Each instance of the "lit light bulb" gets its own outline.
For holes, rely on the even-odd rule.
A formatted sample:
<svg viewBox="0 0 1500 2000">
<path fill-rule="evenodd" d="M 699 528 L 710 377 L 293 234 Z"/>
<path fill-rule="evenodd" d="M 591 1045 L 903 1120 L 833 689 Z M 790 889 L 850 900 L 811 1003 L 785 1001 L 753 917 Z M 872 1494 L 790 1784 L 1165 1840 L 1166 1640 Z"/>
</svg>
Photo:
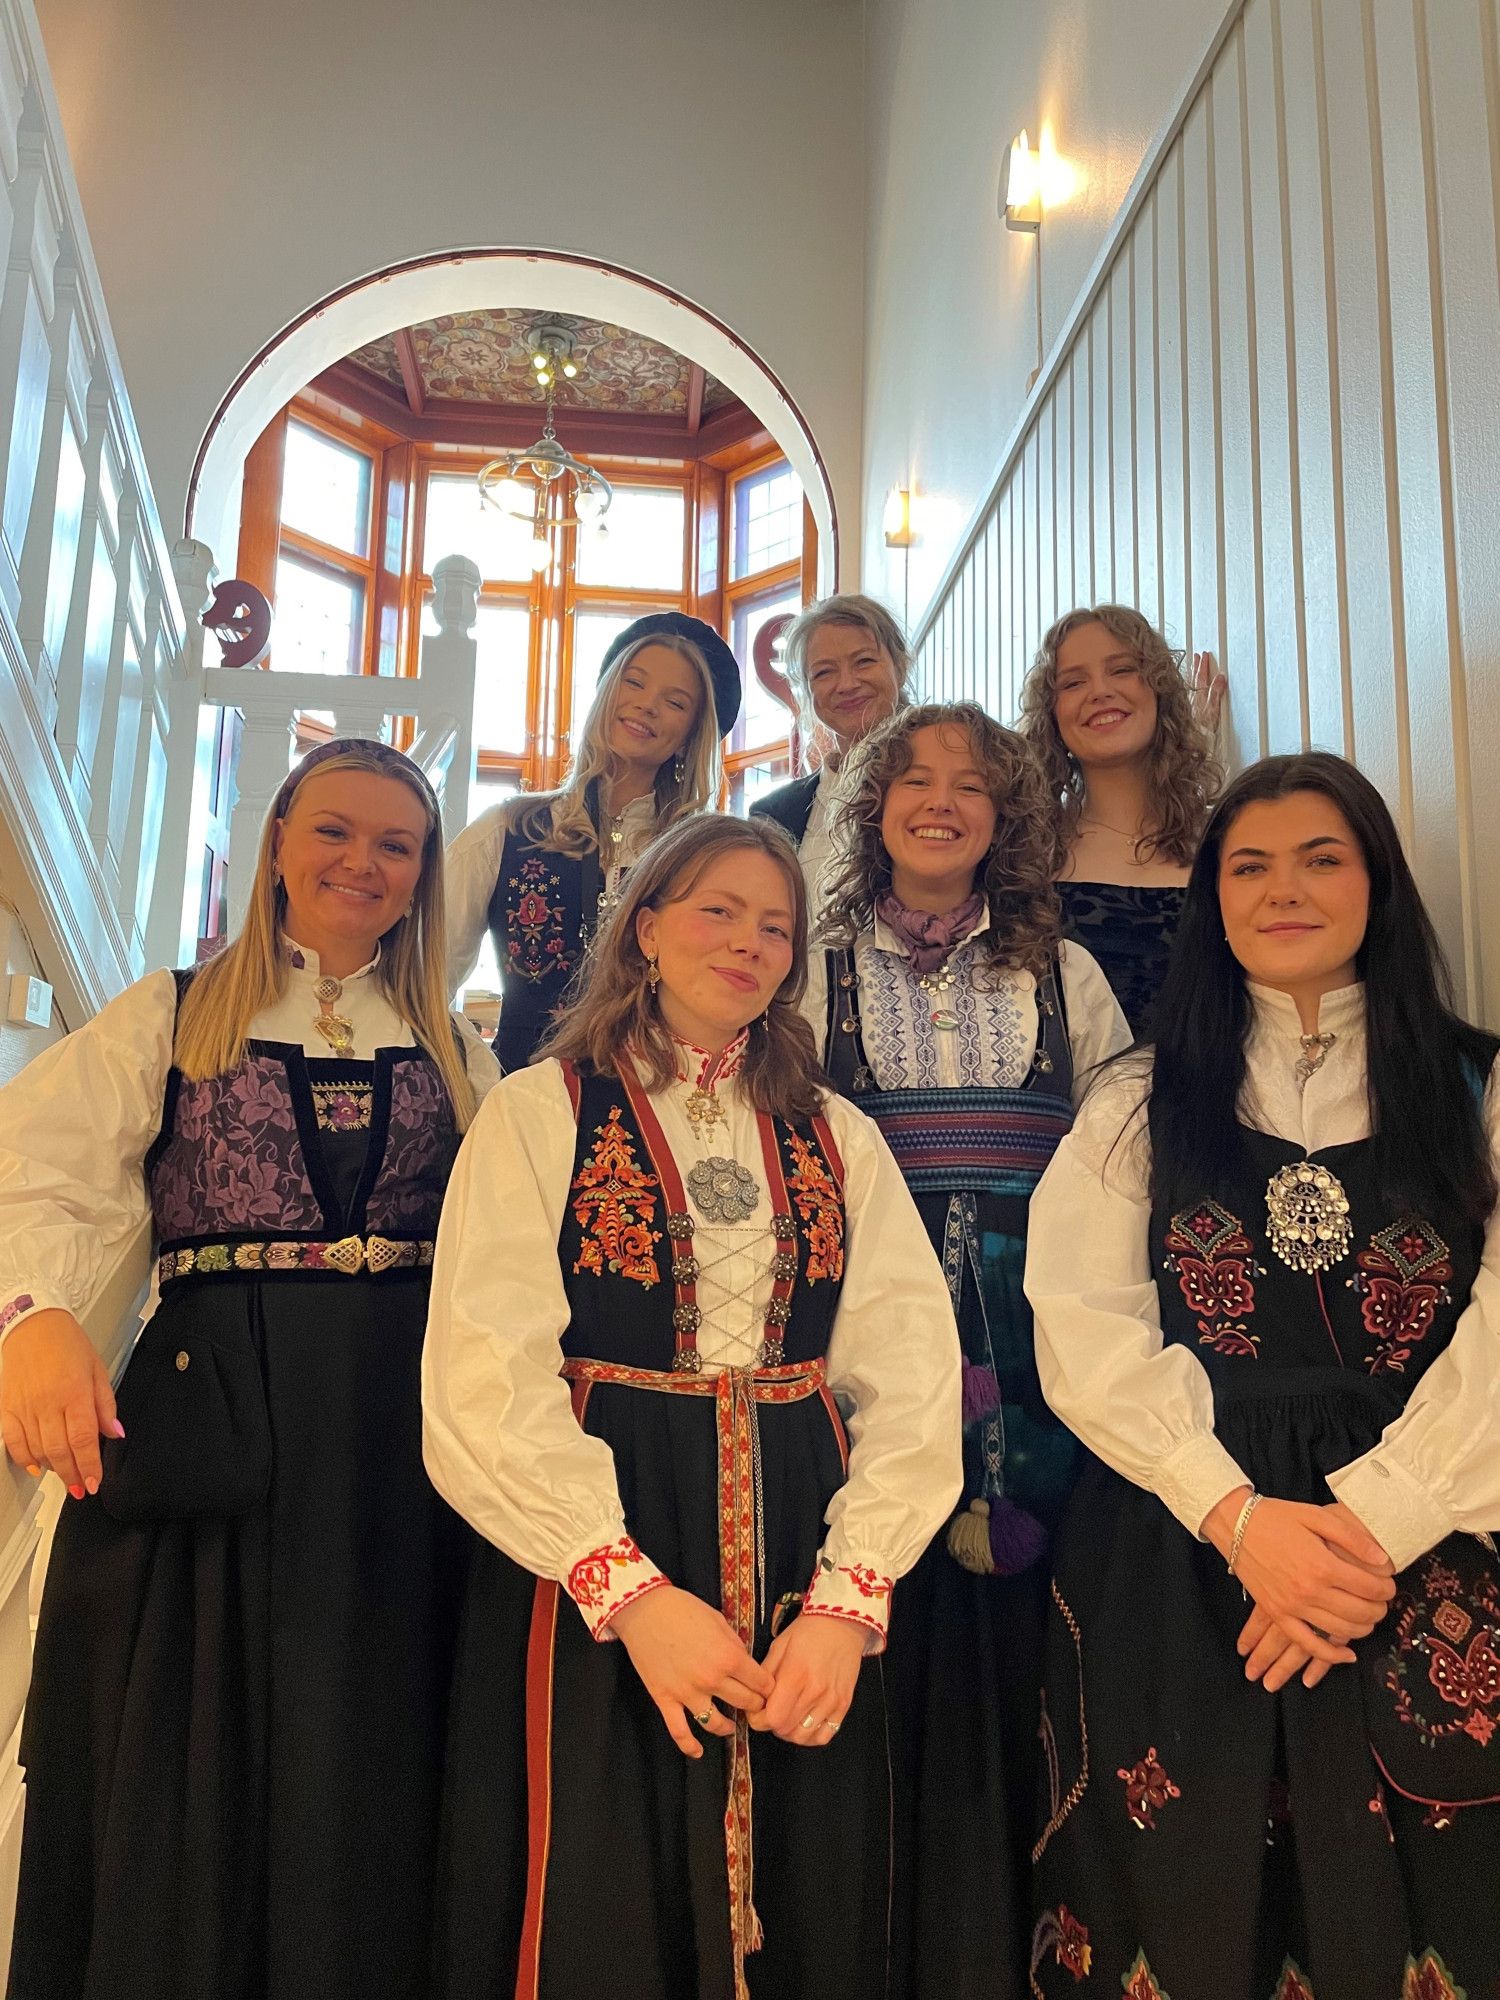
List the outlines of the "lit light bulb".
<svg viewBox="0 0 1500 2000">
<path fill-rule="evenodd" d="M 531 540 L 528 550 L 528 563 L 534 571 L 539 572 L 546 569 L 551 559 L 550 543 L 545 535 L 538 534 Z"/>
<path fill-rule="evenodd" d="M 563 374 L 570 379 L 576 377 L 578 370 L 576 365 L 570 362 L 564 364 Z"/>
<path fill-rule="evenodd" d="M 532 360 L 533 367 L 538 371 L 545 371 L 547 364 L 547 359 L 544 353 L 538 352 L 533 355 Z"/>
<path fill-rule="evenodd" d="M 534 496 L 529 488 L 521 481 L 513 477 L 507 477 L 500 480 L 494 490 L 495 501 L 506 513 L 528 517 L 533 513 Z"/>
<path fill-rule="evenodd" d="M 595 485 L 587 485 L 579 488 L 575 501 L 576 512 L 579 519 L 586 522 L 597 520 L 605 509 L 605 497 L 601 488 Z"/>
<path fill-rule="evenodd" d="M 537 373 L 537 381 L 542 387 L 550 386 L 552 378 L 545 368 Z"/>
</svg>

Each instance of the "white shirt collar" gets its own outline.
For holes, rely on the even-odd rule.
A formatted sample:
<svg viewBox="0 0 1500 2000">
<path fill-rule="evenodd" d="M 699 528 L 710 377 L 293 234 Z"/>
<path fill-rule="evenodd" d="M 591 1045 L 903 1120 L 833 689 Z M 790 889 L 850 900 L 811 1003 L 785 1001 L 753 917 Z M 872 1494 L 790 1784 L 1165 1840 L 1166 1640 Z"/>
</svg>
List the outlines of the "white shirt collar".
<svg viewBox="0 0 1500 2000">
<path fill-rule="evenodd" d="M 908 946 L 877 913 L 874 920 L 873 941 L 878 948 L 905 958 L 909 955 Z M 964 936 L 956 941 L 954 949 L 958 950 L 990 927 L 990 916 L 987 900 L 982 904 L 979 914 L 974 923 Z"/>
<path fill-rule="evenodd" d="M 1252 1002 L 1256 1029 L 1269 1036 L 1281 1036 L 1300 1043 L 1303 1031 L 1296 1002 L 1290 995 L 1280 990 L 1247 980 L 1246 986 Z M 1317 1032 L 1340 1035 L 1363 1023 L 1365 1008 L 1363 982 L 1356 982 L 1324 994 L 1319 1003 Z"/>
<path fill-rule="evenodd" d="M 283 932 L 282 941 L 292 972 L 314 980 L 322 976 L 319 954 L 311 948 L 302 945 Z M 350 973 L 342 976 L 341 983 L 346 985 L 354 980 L 364 978 L 373 973 L 381 958 L 381 948 L 377 942 L 375 955 L 369 962 Z"/>
</svg>

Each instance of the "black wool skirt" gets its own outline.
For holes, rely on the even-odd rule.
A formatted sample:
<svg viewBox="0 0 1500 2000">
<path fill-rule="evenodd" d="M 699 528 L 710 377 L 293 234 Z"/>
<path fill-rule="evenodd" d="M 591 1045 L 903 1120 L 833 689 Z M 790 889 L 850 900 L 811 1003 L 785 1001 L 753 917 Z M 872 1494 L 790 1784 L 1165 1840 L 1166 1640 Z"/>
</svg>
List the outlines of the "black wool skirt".
<svg viewBox="0 0 1500 2000">
<path fill-rule="evenodd" d="M 419 1366 L 428 1292 L 425 1273 L 187 1282 L 169 1288 L 131 1363 L 209 1323 L 248 1332 L 262 1369 L 274 1456 L 268 1499 L 245 1514 L 120 1526 L 96 1498 L 64 1506 L 47 1578 L 22 1747 L 28 1795 L 9 1995 L 14 2000 L 413 2000 L 429 1992 L 432 1904 L 447 1705 L 470 1532 L 433 1491 L 422 1468 Z"/>
<path fill-rule="evenodd" d="M 700 1761 L 681 1755 L 619 1641 L 596 1641 L 568 1597 L 487 1547 L 476 1556 L 464 1618 L 449 1752 L 437 1990 L 443 2000 L 733 2000 L 735 1985 L 725 1821 L 731 1768 L 727 1740 L 706 1736 Z M 882 1662 L 867 1658 L 845 1723 L 827 1748 L 805 1749 L 751 1732 L 753 1895 L 765 1942 L 743 1960 L 748 1991 L 767 2000 L 879 2000 L 887 1993 L 891 1811 Z M 589 1395 L 584 1426 L 612 1446 L 630 1532 L 675 1584 L 720 1607 L 720 1471 L 714 1400 L 601 1383 Z M 764 1657 L 778 1605 L 785 1615 L 812 1575 L 829 1500 L 844 1480 L 842 1428 L 827 1401 L 816 1397 L 758 1409 L 765 1559 L 754 1652 Z"/>
</svg>

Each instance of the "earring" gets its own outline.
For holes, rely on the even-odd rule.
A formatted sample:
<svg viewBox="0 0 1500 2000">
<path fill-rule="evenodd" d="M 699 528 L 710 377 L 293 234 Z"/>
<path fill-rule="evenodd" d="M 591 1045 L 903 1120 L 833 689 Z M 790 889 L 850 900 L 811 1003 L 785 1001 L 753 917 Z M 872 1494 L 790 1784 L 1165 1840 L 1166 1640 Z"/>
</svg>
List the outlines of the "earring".
<svg viewBox="0 0 1500 2000">
<path fill-rule="evenodd" d="M 279 863 L 273 861 L 271 868 L 273 887 L 280 887 L 283 879 L 282 870 Z"/>
<path fill-rule="evenodd" d="M 649 991 L 653 996 L 660 984 L 661 976 L 656 957 L 650 957 L 647 962 L 647 969 L 646 980 Z"/>
<path fill-rule="evenodd" d="M 675 759 L 673 768 L 675 781 L 680 784 L 684 781 L 686 774 L 686 766 L 684 761 L 680 756 Z"/>
</svg>

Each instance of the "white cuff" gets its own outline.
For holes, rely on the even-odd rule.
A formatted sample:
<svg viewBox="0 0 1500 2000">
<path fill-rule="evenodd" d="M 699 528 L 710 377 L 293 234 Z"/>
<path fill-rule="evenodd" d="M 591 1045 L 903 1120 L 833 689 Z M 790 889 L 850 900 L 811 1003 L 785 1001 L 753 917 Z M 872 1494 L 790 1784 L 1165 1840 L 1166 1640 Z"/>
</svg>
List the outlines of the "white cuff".
<svg viewBox="0 0 1500 2000">
<path fill-rule="evenodd" d="M 33 1286 L 23 1291 L 0 1286 L 0 1340 L 4 1339 L 21 1322 L 39 1312 L 50 1310 L 73 1312 L 72 1306 L 60 1298 L 46 1294 Z"/>
<path fill-rule="evenodd" d="M 820 1557 L 804 1598 L 801 1615 L 843 1618 L 866 1628 L 865 1651 L 869 1655 L 885 1650 L 894 1578 L 873 1563 L 853 1561 L 835 1563 L 825 1551 Z"/>
<path fill-rule="evenodd" d="M 1335 1498 L 1350 1509 L 1383 1547 L 1398 1573 L 1454 1531 L 1458 1524 L 1447 1508 L 1402 1466 L 1381 1456 L 1380 1446 L 1327 1476 L 1327 1483 Z"/>
<path fill-rule="evenodd" d="M 1236 1488 L 1253 1484 L 1210 1430 L 1192 1434 L 1156 1465 L 1151 1478 L 1152 1489 L 1194 1538 L 1203 1541 L 1202 1522 L 1217 1503 Z"/>
<path fill-rule="evenodd" d="M 579 1609 L 595 1640 L 615 1639 L 610 1623 L 627 1604 L 670 1581 L 643 1553 L 631 1537 L 623 1535 L 616 1540 L 589 1551 L 569 1568 L 564 1587 Z"/>
</svg>

